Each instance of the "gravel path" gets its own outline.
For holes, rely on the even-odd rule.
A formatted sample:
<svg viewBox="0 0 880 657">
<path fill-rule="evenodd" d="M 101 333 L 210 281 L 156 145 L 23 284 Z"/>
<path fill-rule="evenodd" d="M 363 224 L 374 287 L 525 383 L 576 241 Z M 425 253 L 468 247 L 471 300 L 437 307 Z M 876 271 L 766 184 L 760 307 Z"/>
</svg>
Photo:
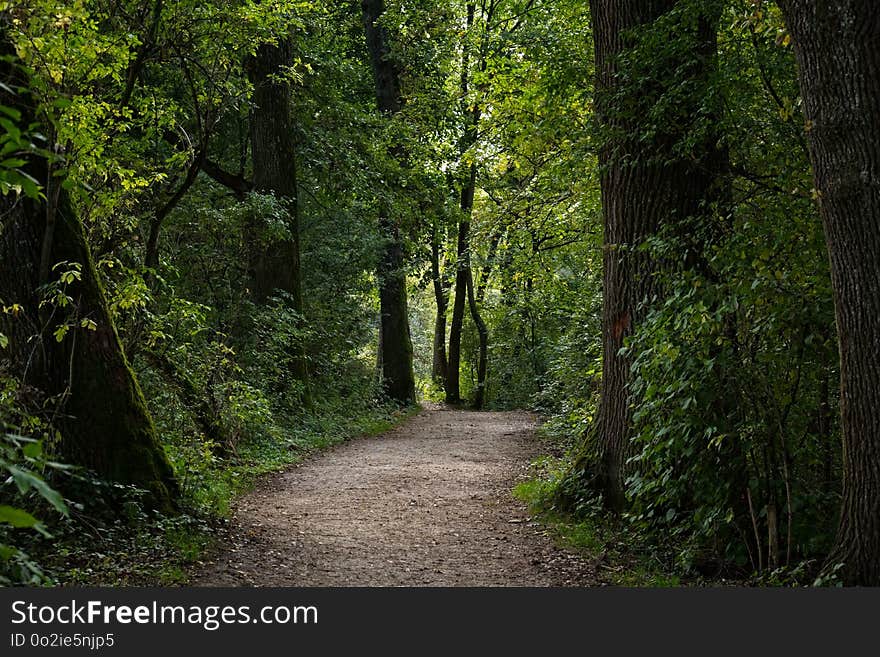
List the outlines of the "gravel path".
<svg viewBox="0 0 880 657">
<path fill-rule="evenodd" d="M 538 523 L 528 517 L 526 507 L 511 496 L 511 488 L 528 474 L 529 462 L 543 451 L 534 433 L 535 417 L 523 412 L 470 412 L 434 407 L 420 413 L 396 429 L 380 436 L 353 440 L 318 455 L 295 468 L 267 478 L 236 505 L 229 545 L 196 575 L 193 584 L 218 586 L 582 586 L 596 582 L 592 568 L 582 559 L 555 546 Z"/>
</svg>

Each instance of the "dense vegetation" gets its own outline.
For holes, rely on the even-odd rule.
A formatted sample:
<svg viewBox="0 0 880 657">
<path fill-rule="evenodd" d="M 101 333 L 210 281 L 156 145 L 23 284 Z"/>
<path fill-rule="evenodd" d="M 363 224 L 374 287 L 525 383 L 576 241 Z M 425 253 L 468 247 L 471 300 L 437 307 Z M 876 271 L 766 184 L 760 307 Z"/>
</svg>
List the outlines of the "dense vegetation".
<svg viewBox="0 0 880 657">
<path fill-rule="evenodd" d="M 231 497 L 257 475 L 349 435 L 385 426 L 422 397 L 483 408 L 537 408 L 560 456 L 543 474 L 532 501 L 564 523 L 593 519 L 666 556 L 669 569 L 680 575 L 768 582 L 880 584 L 880 269 L 880 78 L 879 19 L 868 0 L 590 0 L 176 0 L 14 0 L 0 3 L 0 307 L 0 582 L 151 581 L 156 572 L 115 575 L 83 569 L 89 544 L 130 557 L 108 557 L 110 571 L 128 568 L 149 544 L 166 560 L 197 551 L 227 512 Z"/>
</svg>

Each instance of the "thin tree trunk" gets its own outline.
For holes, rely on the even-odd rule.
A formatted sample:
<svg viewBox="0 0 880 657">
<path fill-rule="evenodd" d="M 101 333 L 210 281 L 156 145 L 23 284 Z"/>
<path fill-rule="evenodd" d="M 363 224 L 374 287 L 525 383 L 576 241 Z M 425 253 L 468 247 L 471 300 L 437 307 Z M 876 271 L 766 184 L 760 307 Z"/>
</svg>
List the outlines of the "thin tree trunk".
<svg viewBox="0 0 880 657">
<path fill-rule="evenodd" d="M 472 271 L 468 279 L 468 303 L 472 319 L 477 329 L 479 343 L 477 377 L 477 388 L 473 395 L 472 402 L 473 407 L 478 410 L 483 408 L 488 397 L 488 349 L 489 337 L 488 328 L 480 312 L 480 307 L 484 301 L 485 295 L 502 234 L 499 230 L 491 237 L 487 258 L 481 270 L 481 278 L 475 289 Z"/>
<path fill-rule="evenodd" d="M 826 561 L 826 571 L 839 567 L 844 584 L 880 586 L 880 348 L 880 224 L 880 42 L 880 15 L 873 0 L 784 0 L 781 4 L 794 43 L 819 207 L 824 226 L 831 267 L 840 355 L 841 385 L 841 423 L 843 446 L 843 496 L 836 541 Z"/>
<path fill-rule="evenodd" d="M 144 264 L 146 268 L 154 270 L 158 268 L 160 260 L 160 252 L 159 239 L 162 226 L 164 221 L 185 196 L 195 182 L 205 160 L 206 148 L 202 146 L 194 155 L 183 181 L 168 200 L 158 209 L 150 221 L 149 232 L 145 253 Z"/>
<path fill-rule="evenodd" d="M 406 279 L 406 257 L 398 221 L 391 216 L 390 208 L 380 208 L 379 229 L 383 244 L 377 271 L 380 305 L 380 330 L 377 359 L 381 370 L 383 388 L 391 399 L 401 404 L 413 403 L 416 398 L 413 365 L 413 350 L 409 324 Z M 364 0 L 361 4 L 366 40 L 374 76 L 376 100 L 379 110 L 389 116 L 396 114 L 402 109 L 404 102 L 401 92 L 399 72 L 392 58 L 388 34 L 381 22 L 385 9 L 383 0 Z M 391 148 L 392 156 L 405 166 L 406 152 L 400 143 Z"/>
<path fill-rule="evenodd" d="M 253 168 L 253 191 L 272 195 L 284 206 L 288 236 L 258 246 L 252 253 L 250 265 L 251 293 L 256 302 L 263 302 L 277 290 L 285 292 L 292 308 L 302 319 L 304 312 L 300 263 L 299 208 L 297 190 L 296 152 L 291 114 L 290 87 L 283 78 L 285 67 L 291 63 L 291 45 L 289 39 L 283 39 L 277 44 L 262 44 L 248 63 L 248 73 L 254 88 L 251 133 Z M 304 347 L 299 344 L 292 355 L 292 375 L 302 386 L 302 401 L 308 407 L 311 403 L 307 362 Z"/>
<path fill-rule="evenodd" d="M 460 403 L 460 378 L 461 342 L 463 327 L 465 304 L 467 293 L 467 282 L 470 274 L 469 251 L 469 241 L 470 221 L 460 221 L 458 229 L 456 271 L 452 315 L 450 325 L 448 354 L 447 375 L 445 383 L 445 396 L 448 403 Z"/>
<path fill-rule="evenodd" d="M 445 385 L 445 395 L 447 403 L 461 403 L 460 383 L 461 342 L 464 320 L 465 304 L 468 292 L 468 280 L 471 276 L 470 253 L 470 223 L 473 207 L 476 183 L 476 166 L 472 162 L 467 168 L 460 195 L 460 204 L 461 216 L 458 227 L 456 258 L 456 270 L 452 316 L 450 325 L 447 374 Z M 469 107 L 471 52 L 469 44 L 463 47 L 460 87 L 462 110 L 467 120 L 459 148 L 462 162 L 467 151 L 475 145 L 477 140 L 477 130 L 481 111 L 476 101 Z M 474 24 L 476 5 L 473 1 L 467 3 L 466 39 Z"/>
<path fill-rule="evenodd" d="M 486 400 L 488 352 L 488 329 L 480 313 L 478 303 L 474 291 L 473 277 L 470 271 L 467 280 L 467 290 L 470 313 L 478 332 L 479 345 L 477 375 L 477 387 L 472 396 L 472 405 L 474 409 L 479 410 L 483 408 Z"/>
<path fill-rule="evenodd" d="M 433 231 L 431 249 L 431 261 L 432 277 L 436 310 L 433 345 L 432 378 L 435 382 L 442 385 L 446 378 L 448 365 L 447 361 L 446 344 L 447 315 L 449 299 L 449 290 L 441 269 L 441 245 L 438 235 L 436 222 Z"/>
</svg>

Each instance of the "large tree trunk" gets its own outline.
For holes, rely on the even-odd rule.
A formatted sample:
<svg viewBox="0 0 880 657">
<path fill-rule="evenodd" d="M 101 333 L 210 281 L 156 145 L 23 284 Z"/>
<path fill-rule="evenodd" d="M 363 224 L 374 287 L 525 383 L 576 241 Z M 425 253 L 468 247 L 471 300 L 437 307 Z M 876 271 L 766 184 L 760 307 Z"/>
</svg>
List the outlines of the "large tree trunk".
<svg viewBox="0 0 880 657">
<path fill-rule="evenodd" d="M 94 266 L 81 223 L 57 177 L 50 183 L 46 159 L 33 155 L 24 169 L 44 186 L 47 200 L 25 199 L 8 194 L 0 198 L 0 298 L 7 307 L 17 303 L 22 309 L 14 315 L 0 314 L 0 331 L 9 338 L 9 346 L 0 352 L 1 364 L 26 387 L 37 389 L 57 411 L 53 423 L 61 434 L 60 452 L 63 459 L 95 471 L 100 477 L 117 482 L 136 485 L 148 491 L 148 503 L 161 510 L 172 511 L 177 488 L 170 466 L 157 438 L 142 392 L 126 360 Z M 3 104 L 21 110 L 23 126 L 35 119 L 28 94 L 11 94 L 7 90 L 27 83 L 12 62 L 0 63 L 4 87 L 0 95 Z M 41 306 L 41 285 L 57 283 L 62 272 L 74 269 L 73 263 L 79 264 L 79 276 L 63 287 L 71 302 L 65 307 Z M 59 342 L 53 334 L 61 324 L 70 328 Z M 12 53 L 11 45 L 2 37 L 2 54 Z"/>
<path fill-rule="evenodd" d="M 604 235 L 603 278 L 603 367 L 598 415 L 573 470 L 578 490 L 585 488 L 600 493 L 606 506 L 613 511 L 623 509 L 626 464 L 632 453 L 629 387 L 631 359 L 619 352 L 644 315 L 644 302 L 656 294 L 653 273 L 657 265 L 638 247 L 664 224 L 696 215 L 713 179 L 711 168 L 697 156 L 693 160 L 675 152 L 678 135 L 668 134 L 643 140 L 645 114 L 621 107 L 618 57 L 634 44 L 628 34 L 639 27 L 649 25 L 674 7 L 677 0 L 591 0 L 596 66 L 596 107 L 601 123 L 616 135 L 604 144 L 599 154 Z M 681 66 L 705 58 L 714 47 L 714 32 L 707 30 L 701 52 L 682 53 Z M 651 97 L 664 82 L 661 76 L 672 75 L 674 69 L 661 71 L 642 84 L 645 97 Z M 709 66 L 697 65 L 693 75 L 706 75 Z M 694 114 L 700 109 L 695 96 Z"/>
<path fill-rule="evenodd" d="M 283 78 L 285 69 L 291 62 L 291 46 L 289 40 L 283 39 L 277 44 L 264 44 L 259 47 L 255 56 L 248 61 L 248 75 L 254 87 L 252 112 L 250 121 L 253 167 L 253 190 L 258 193 L 271 194 L 282 204 L 286 212 L 287 237 L 273 240 L 267 244 L 259 241 L 251 256 L 250 269 L 252 297 L 258 302 L 264 301 L 278 289 L 286 294 L 292 308 L 298 315 L 303 316 L 303 303 L 300 262 L 299 209 L 297 194 L 296 152 L 291 113 L 290 86 Z M 293 377 L 303 385 L 303 402 L 308 406 L 311 400 L 308 382 L 307 361 L 303 346 L 297 346 L 292 357 Z"/>
<path fill-rule="evenodd" d="M 415 379 L 413 369 L 413 351 L 409 324 L 406 282 L 405 253 L 399 225 L 387 207 L 380 210 L 379 229 L 383 244 L 377 271 L 380 303 L 380 334 L 378 344 L 378 362 L 381 369 L 383 389 L 390 398 L 402 404 L 415 402 Z M 384 0 L 362 0 L 362 11 L 365 34 L 375 80 L 376 99 L 379 110 L 389 116 L 401 111 L 403 101 L 400 86 L 399 72 L 391 55 L 387 31 L 379 22 L 384 12 Z M 406 154 L 402 145 L 395 145 L 391 153 L 401 164 L 405 164 Z"/>
<path fill-rule="evenodd" d="M 841 575 L 846 584 L 880 586 L 880 347 L 880 132 L 880 14 L 873 0 L 788 0 L 781 3 L 794 42 L 818 200 L 830 258 L 839 342 L 841 377 L 841 420 L 843 443 L 843 498 L 836 541 L 826 565 L 829 570 L 842 563 Z"/>
<path fill-rule="evenodd" d="M 409 323 L 404 250 L 397 223 L 383 215 L 380 219 L 380 230 L 386 242 L 379 265 L 378 275 L 381 319 L 380 326 L 380 355 L 383 387 L 388 397 L 401 404 L 412 404 L 416 399 L 413 365 L 413 351 Z"/>
</svg>

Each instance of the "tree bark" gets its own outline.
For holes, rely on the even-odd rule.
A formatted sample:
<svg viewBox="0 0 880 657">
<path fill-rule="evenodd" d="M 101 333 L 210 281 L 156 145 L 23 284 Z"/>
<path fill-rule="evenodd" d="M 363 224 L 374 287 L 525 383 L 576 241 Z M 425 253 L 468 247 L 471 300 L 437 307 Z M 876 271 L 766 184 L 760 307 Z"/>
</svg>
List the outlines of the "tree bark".
<svg viewBox="0 0 880 657">
<path fill-rule="evenodd" d="M 460 403 L 460 377 L 461 341 L 464 322 L 464 314 L 468 291 L 468 280 L 471 276 L 470 251 L 470 224 L 473 208 L 476 183 L 476 166 L 473 162 L 466 167 L 460 194 L 460 204 L 461 216 L 458 226 L 456 257 L 456 269 L 452 315 L 450 325 L 447 372 L 445 384 L 445 396 L 447 403 Z M 478 126 L 481 110 L 476 102 L 469 106 L 471 54 L 470 46 L 466 43 L 463 49 L 460 86 L 462 113 L 465 118 L 464 129 L 459 146 L 460 156 L 463 164 L 465 154 L 476 144 Z M 466 35 L 470 32 L 474 24 L 476 9 L 475 2 L 467 2 Z M 480 63 L 485 67 L 485 52 Z"/>
<path fill-rule="evenodd" d="M 714 180 L 712 168 L 697 153 L 692 159 L 674 152 L 679 136 L 671 133 L 643 140 L 647 117 L 621 109 L 619 57 L 635 44 L 630 33 L 655 21 L 674 7 L 678 0 L 591 0 L 596 68 L 596 108 L 600 123 L 614 135 L 601 148 L 599 156 L 604 235 L 603 260 L 603 365 L 599 408 L 595 423 L 587 436 L 572 472 L 577 481 L 576 489 L 598 492 L 609 510 L 620 511 L 624 508 L 627 462 L 633 453 L 629 388 L 631 359 L 619 352 L 644 316 L 644 303 L 658 293 L 652 276 L 658 264 L 637 248 L 667 222 L 674 222 L 699 214 L 701 204 Z M 694 76 L 706 75 L 710 68 L 703 62 L 715 48 L 715 32 L 708 29 L 697 52 L 682 53 L 681 66 L 697 61 Z M 661 76 L 672 71 L 661 71 L 651 79 L 641 83 L 646 97 L 664 84 Z M 698 98 L 694 98 L 694 112 L 699 111 Z"/>
<path fill-rule="evenodd" d="M 292 309 L 302 318 L 304 314 L 300 261 L 299 205 L 297 191 L 296 150 L 291 114 L 290 87 L 284 77 L 285 67 L 292 63 L 290 39 L 283 39 L 277 44 L 262 44 L 254 57 L 248 61 L 248 75 L 254 87 L 250 134 L 252 147 L 253 173 L 252 187 L 255 192 L 272 195 L 281 203 L 285 211 L 287 236 L 281 239 L 272 239 L 268 244 L 260 240 L 252 252 L 250 264 L 251 292 L 255 302 L 263 302 L 277 290 L 284 291 Z M 304 405 L 309 406 L 311 401 L 307 363 L 304 347 L 299 344 L 292 355 L 292 375 L 303 386 L 302 398 Z"/>
<path fill-rule="evenodd" d="M 479 343 L 477 377 L 477 386 L 473 394 L 471 402 L 474 409 L 479 410 L 483 408 L 486 400 L 488 353 L 488 328 L 480 313 L 477 299 L 474 291 L 473 274 L 469 272 L 467 283 L 468 304 L 472 319 L 477 329 Z"/>
<path fill-rule="evenodd" d="M 880 586 L 880 348 L 880 224 L 880 39 L 880 14 L 872 0 L 788 0 L 780 2 L 794 43 L 816 189 L 830 260 L 840 354 L 841 396 L 841 422 L 843 446 L 843 496 L 836 541 L 825 565 L 829 571 L 840 565 L 844 584 Z"/>
<path fill-rule="evenodd" d="M 456 404 L 461 402 L 460 383 L 461 342 L 463 327 L 468 278 L 470 274 L 469 251 L 470 247 L 469 242 L 470 222 L 462 220 L 458 226 L 456 270 L 454 289 L 453 307 L 449 333 L 449 339 L 447 373 L 445 384 L 445 398 L 447 403 Z"/>
<path fill-rule="evenodd" d="M 104 479 L 137 486 L 148 491 L 147 503 L 163 511 L 174 511 L 177 488 L 170 466 L 160 444 L 140 388 L 124 354 L 85 237 L 83 227 L 59 179 L 53 181 L 57 189 L 49 218 L 45 201 L 5 195 L 0 200 L 0 297 L 5 305 L 19 304 L 22 310 L 15 316 L 0 313 L 0 329 L 11 341 L 1 355 L 13 375 L 26 387 L 34 388 L 56 405 L 53 424 L 61 434 L 60 450 L 62 459 L 89 469 Z M 44 251 L 51 266 L 65 262 L 64 269 L 73 269 L 72 262 L 80 265 L 79 278 L 65 285 L 65 293 L 72 301 L 66 308 L 51 304 L 41 308 L 40 260 Z M 22 112 L 22 125 L 27 125 L 36 119 L 32 100 L 27 93 L 11 94 L 7 89 L 26 86 L 27 82 L 14 62 L 3 61 L 0 67 L 4 87 L 0 91 L 1 102 Z M 49 168 L 45 157 L 30 155 L 23 169 L 47 189 Z M 59 342 L 52 333 L 62 324 L 70 328 Z M 0 43 L 4 56 L 12 53 L 11 46 L 2 33 Z M 94 329 L 82 326 L 83 322 L 94 322 Z"/>
<path fill-rule="evenodd" d="M 438 234 L 438 228 L 435 222 L 432 236 L 431 251 L 431 268 L 436 310 L 433 345 L 432 378 L 437 384 L 443 385 L 446 379 L 448 367 L 446 345 L 447 315 L 449 299 L 449 289 L 441 268 L 441 252 L 442 246 Z"/>
<path fill-rule="evenodd" d="M 388 397 L 402 405 L 415 402 L 415 379 L 413 369 L 413 350 L 409 324 L 406 279 L 406 258 L 399 222 L 391 216 L 392 212 L 387 208 L 380 208 L 379 229 L 383 244 L 377 271 L 380 305 L 380 334 L 378 344 L 378 362 L 381 371 L 383 388 Z M 396 114 L 402 109 L 404 102 L 401 92 L 399 71 L 392 57 L 387 31 L 380 21 L 385 9 L 383 0 L 365 0 L 361 3 L 364 29 L 374 77 L 377 106 L 380 111 L 389 116 Z M 391 148 L 391 155 L 403 166 L 406 161 L 406 151 L 400 143 Z"/>
</svg>

